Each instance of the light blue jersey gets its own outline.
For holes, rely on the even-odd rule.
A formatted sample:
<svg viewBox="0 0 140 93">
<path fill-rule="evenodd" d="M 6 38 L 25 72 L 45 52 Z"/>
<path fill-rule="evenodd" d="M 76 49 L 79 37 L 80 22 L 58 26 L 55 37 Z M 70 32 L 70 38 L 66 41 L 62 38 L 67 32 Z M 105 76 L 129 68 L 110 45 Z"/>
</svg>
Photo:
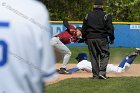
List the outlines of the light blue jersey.
<svg viewBox="0 0 140 93">
<path fill-rule="evenodd" d="M 42 93 L 43 89 L 43 83 L 47 80 L 56 76 L 55 60 L 51 45 L 50 44 L 50 35 L 49 22 L 48 24 L 49 18 L 48 13 L 44 5 L 37 1 L 33 0 L 0 0 L 0 93 Z"/>
</svg>

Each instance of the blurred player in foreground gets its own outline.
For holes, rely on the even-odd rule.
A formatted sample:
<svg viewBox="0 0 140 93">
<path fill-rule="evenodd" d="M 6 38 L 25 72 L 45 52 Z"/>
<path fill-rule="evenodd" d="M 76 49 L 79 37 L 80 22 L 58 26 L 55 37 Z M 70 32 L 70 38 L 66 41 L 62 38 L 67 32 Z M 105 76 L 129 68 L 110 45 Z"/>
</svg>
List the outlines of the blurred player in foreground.
<svg viewBox="0 0 140 93">
<path fill-rule="evenodd" d="M 117 66 L 116 66 L 112 64 L 108 64 L 107 67 L 107 73 L 112 73 L 110 72 L 115 73 L 121 73 L 127 70 L 127 68 L 128 70 L 130 66 L 133 62 L 137 56 L 138 55 L 140 55 L 140 49 L 137 49 L 135 52 L 129 55 L 125 56 L 121 63 Z M 87 59 L 87 57 L 86 53 L 79 53 L 77 57 L 76 58 L 77 62 L 78 60 L 78 64 L 73 68 L 68 70 L 69 73 L 73 73 L 77 71 L 82 70 L 89 72 L 93 72 L 92 71 L 91 61 L 90 63 Z"/>
<path fill-rule="evenodd" d="M 55 60 L 53 51 L 52 47 L 49 42 L 51 38 L 49 26 L 49 17 L 48 12 L 43 4 L 38 1 L 34 0 L 0 0 L 0 13 L 1 11 L 0 18 L 0 79 L 0 93 L 43 93 L 43 86 L 46 81 L 56 76 Z"/>
<path fill-rule="evenodd" d="M 79 38 L 77 37 L 82 36 L 81 29 L 80 27 L 75 28 L 72 24 L 69 24 L 67 20 L 64 20 L 63 23 L 64 25 L 67 29 L 59 34 L 55 36 L 51 39 L 51 43 L 55 50 L 56 50 L 60 53 L 59 55 L 63 54 L 64 55 L 63 59 L 63 63 L 59 71 L 60 74 L 69 74 L 71 73 L 67 72 L 66 68 L 68 63 L 71 56 L 71 52 L 67 46 L 64 44 L 69 44 L 73 42 L 78 42 L 79 40 Z"/>
</svg>

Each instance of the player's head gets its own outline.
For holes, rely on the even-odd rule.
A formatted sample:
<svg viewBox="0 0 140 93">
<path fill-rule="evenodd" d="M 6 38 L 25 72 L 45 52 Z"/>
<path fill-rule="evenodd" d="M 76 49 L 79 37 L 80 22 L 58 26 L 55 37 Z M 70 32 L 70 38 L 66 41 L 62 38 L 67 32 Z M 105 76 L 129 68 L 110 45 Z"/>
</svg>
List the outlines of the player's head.
<svg viewBox="0 0 140 93">
<path fill-rule="evenodd" d="M 77 30 L 82 31 L 82 27 L 76 27 Z"/>
<path fill-rule="evenodd" d="M 87 54 L 85 53 L 79 53 L 76 58 L 77 61 L 79 62 L 83 60 L 87 60 Z"/>
<path fill-rule="evenodd" d="M 103 0 L 95 0 L 94 8 L 103 8 Z"/>
<path fill-rule="evenodd" d="M 77 32 L 77 36 L 82 36 L 82 27 L 76 27 Z"/>
</svg>

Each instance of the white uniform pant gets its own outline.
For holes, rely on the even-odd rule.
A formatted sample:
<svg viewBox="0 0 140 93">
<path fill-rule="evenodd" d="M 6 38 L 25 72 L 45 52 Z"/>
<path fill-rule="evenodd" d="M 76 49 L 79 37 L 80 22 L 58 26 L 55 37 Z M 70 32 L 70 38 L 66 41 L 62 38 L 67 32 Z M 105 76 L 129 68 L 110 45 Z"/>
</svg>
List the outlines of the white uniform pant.
<svg viewBox="0 0 140 93">
<path fill-rule="evenodd" d="M 54 49 L 60 53 L 62 53 L 59 55 L 63 55 L 63 63 L 61 67 L 62 68 L 66 68 L 67 65 L 71 56 L 71 52 L 66 45 L 63 44 L 59 39 L 59 37 L 53 37 L 51 40 L 51 44 L 54 48 Z"/>
<path fill-rule="evenodd" d="M 108 64 L 106 70 L 107 73 L 121 73 L 129 69 L 130 68 L 130 64 L 126 63 L 125 64 L 123 68 L 122 68 L 112 64 Z M 92 69 L 91 62 L 90 62 L 86 60 L 83 60 L 79 62 L 76 66 L 78 69 L 87 71 L 88 72 L 92 72 Z"/>
</svg>

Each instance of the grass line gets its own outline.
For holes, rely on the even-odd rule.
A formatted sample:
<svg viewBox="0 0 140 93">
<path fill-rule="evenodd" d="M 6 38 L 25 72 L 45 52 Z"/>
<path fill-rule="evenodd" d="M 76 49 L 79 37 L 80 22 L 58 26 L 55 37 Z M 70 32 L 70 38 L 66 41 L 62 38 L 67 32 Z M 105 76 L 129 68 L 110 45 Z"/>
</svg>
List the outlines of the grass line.
<svg viewBox="0 0 140 93">
<path fill-rule="evenodd" d="M 88 78 L 84 79 L 86 78 L 77 78 L 67 79 L 58 83 L 54 84 L 48 86 L 47 89 L 46 93 L 139 93 L 140 89 L 139 84 L 140 86 L 140 77 L 114 77 L 112 78 L 111 78 L 107 80 L 93 80 Z"/>
</svg>

